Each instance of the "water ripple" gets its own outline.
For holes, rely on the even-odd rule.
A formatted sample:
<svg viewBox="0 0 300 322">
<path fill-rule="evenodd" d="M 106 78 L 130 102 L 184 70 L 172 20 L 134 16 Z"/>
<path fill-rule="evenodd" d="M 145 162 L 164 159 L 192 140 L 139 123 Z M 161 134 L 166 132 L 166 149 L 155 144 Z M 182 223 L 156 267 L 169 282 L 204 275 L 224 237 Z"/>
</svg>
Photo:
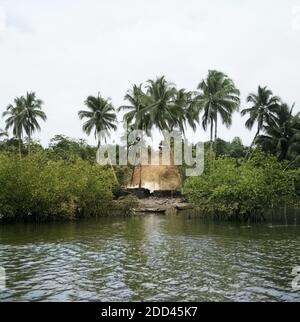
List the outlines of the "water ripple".
<svg viewBox="0 0 300 322">
<path fill-rule="evenodd" d="M 224 224 L 205 223 L 198 219 L 189 219 L 182 217 L 145 216 L 145 217 L 101 219 L 73 224 L 59 224 L 27 225 L 25 229 L 17 225 L 4 226 L 0 227 L 0 265 L 7 270 L 7 289 L 0 292 L 0 301 L 31 301 L 162 301 L 300 301 L 300 294 L 291 290 L 291 271 L 294 266 L 300 266 L 300 227 L 296 226 L 272 228 L 260 225 L 245 229 L 241 227 Z"/>
</svg>

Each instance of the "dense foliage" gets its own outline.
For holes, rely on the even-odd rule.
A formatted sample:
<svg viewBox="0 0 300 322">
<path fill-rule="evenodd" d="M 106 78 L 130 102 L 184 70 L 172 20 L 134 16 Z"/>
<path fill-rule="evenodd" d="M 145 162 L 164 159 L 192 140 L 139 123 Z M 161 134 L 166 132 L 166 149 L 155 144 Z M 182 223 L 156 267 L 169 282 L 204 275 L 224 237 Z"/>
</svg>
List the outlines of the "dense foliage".
<svg viewBox="0 0 300 322">
<path fill-rule="evenodd" d="M 245 157 L 247 154 L 248 148 L 244 146 L 240 138 L 239 137 L 235 137 L 231 142 L 227 142 L 223 140 L 218 138 L 215 142 L 214 147 L 214 149 L 216 157 L 225 156 L 233 157 L 234 158 L 238 158 Z"/>
<path fill-rule="evenodd" d="M 108 210 L 108 206 L 112 201 L 113 197 L 112 190 L 114 186 L 114 179 L 111 170 L 82 160 L 77 160 L 73 162 L 69 162 L 64 160 L 50 160 L 44 152 L 29 155 L 20 162 L 19 158 L 13 154 L 0 154 L 0 218 L 3 220 L 20 219 L 25 220 L 47 220 L 59 218 L 71 219 L 79 217 L 84 217 L 102 215 L 106 214 Z"/>
<path fill-rule="evenodd" d="M 297 196 L 296 183 L 300 175 L 300 171 L 287 169 L 287 164 L 278 162 L 275 157 L 260 153 L 256 153 L 249 161 L 240 161 L 229 157 L 217 159 L 206 171 L 202 176 L 189 178 L 186 182 L 183 190 L 188 200 L 196 205 L 203 213 L 224 216 L 229 218 L 242 216 L 246 218 L 250 217 L 261 216 L 263 210 L 270 208 L 278 208 L 284 206 L 290 206 L 299 202 L 299 196 Z"/>
</svg>

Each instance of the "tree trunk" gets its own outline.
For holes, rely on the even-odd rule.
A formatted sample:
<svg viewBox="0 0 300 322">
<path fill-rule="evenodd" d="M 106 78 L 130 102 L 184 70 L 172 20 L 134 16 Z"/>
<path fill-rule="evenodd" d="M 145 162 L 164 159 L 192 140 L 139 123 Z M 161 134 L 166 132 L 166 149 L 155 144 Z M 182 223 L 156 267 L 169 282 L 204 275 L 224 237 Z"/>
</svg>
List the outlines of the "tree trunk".
<svg viewBox="0 0 300 322">
<path fill-rule="evenodd" d="M 215 153 L 217 153 L 217 117 L 216 115 L 215 122 L 215 130 L 214 145 Z"/>
<path fill-rule="evenodd" d="M 258 127 L 257 131 L 253 140 L 250 146 L 250 148 L 247 154 L 246 155 L 246 159 L 250 157 L 252 153 L 251 151 L 253 146 L 254 146 L 256 140 L 260 132 L 260 128 Z"/>
<path fill-rule="evenodd" d="M 114 169 L 111 161 L 109 157 L 109 153 L 108 155 L 108 161 L 110 165 L 111 169 L 113 173 L 114 178 L 117 184 L 118 186 L 119 184 L 119 182 L 115 172 L 115 169 Z M 100 138 L 98 138 L 99 142 L 98 143 L 100 149 L 100 145 L 101 143 Z M 106 137 L 105 139 L 105 144 L 107 144 Z"/>
<path fill-rule="evenodd" d="M 98 139 L 97 146 L 99 150 L 101 145 L 101 140 L 99 134 L 98 135 Z"/>
<path fill-rule="evenodd" d="M 213 150 L 213 129 L 214 123 L 213 119 L 211 119 L 211 123 L 210 136 L 210 151 L 212 154 Z"/>
<path fill-rule="evenodd" d="M 142 185 L 142 165 L 140 162 L 139 169 L 140 176 L 139 179 L 139 189 L 141 189 Z"/>
<path fill-rule="evenodd" d="M 31 130 L 29 130 L 28 137 L 28 155 L 30 155 L 30 152 L 31 148 L 30 150 L 31 138 Z"/>
<path fill-rule="evenodd" d="M 250 148 L 252 148 L 253 147 L 258 136 L 260 131 L 260 129 L 258 128 L 254 138 L 251 144 Z"/>
<path fill-rule="evenodd" d="M 112 164 L 109 160 L 111 168 L 114 176 L 114 178 L 117 184 L 119 185 L 119 183 L 118 179 L 116 175 L 115 169 L 114 169 Z"/>
<path fill-rule="evenodd" d="M 20 161 L 22 159 L 22 155 L 21 140 L 21 136 L 19 136 L 18 140 L 19 138 L 19 153 Z"/>
<path fill-rule="evenodd" d="M 140 166 L 139 171 L 140 175 L 139 180 L 139 189 L 143 188 L 142 187 L 142 148 L 141 146 L 140 153 Z M 141 142 L 143 142 L 143 134 L 142 132 Z"/>
<path fill-rule="evenodd" d="M 216 143 L 217 137 L 217 116 L 215 119 L 215 138 L 214 139 Z"/>
</svg>

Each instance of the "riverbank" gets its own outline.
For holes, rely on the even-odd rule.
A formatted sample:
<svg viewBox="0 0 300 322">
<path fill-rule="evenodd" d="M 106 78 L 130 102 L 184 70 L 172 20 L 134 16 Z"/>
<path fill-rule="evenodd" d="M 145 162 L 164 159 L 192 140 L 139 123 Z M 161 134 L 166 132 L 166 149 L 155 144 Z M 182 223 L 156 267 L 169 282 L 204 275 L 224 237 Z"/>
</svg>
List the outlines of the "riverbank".
<svg viewBox="0 0 300 322">
<path fill-rule="evenodd" d="M 185 199 L 181 197 L 168 198 L 164 197 L 148 197 L 150 198 L 140 199 L 138 201 L 138 206 L 132 210 L 136 213 L 167 213 L 168 211 L 177 210 L 177 211 L 184 210 L 192 209 L 194 208 L 191 204 L 187 203 Z"/>
</svg>

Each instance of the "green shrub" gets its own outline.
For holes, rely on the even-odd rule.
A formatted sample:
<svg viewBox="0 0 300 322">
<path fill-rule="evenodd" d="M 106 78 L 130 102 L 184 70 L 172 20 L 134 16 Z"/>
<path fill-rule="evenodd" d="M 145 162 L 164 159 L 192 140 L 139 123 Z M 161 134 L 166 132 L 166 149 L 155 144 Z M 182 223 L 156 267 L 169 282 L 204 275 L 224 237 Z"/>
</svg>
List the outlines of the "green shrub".
<svg viewBox="0 0 300 322">
<path fill-rule="evenodd" d="M 5 220 L 21 219 L 24 220 L 47 220 L 59 218 L 72 219 L 78 217 L 82 217 L 102 215 L 107 214 L 107 208 L 112 201 L 113 197 L 112 190 L 115 183 L 113 175 L 111 170 L 90 162 L 79 160 L 72 162 L 61 160 L 49 160 L 46 153 L 42 152 L 30 155 L 24 158 L 20 161 L 17 155 L 11 154 L 0 154 L 0 219 Z"/>
<path fill-rule="evenodd" d="M 221 158 L 213 161 L 211 168 L 199 177 L 192 177 L 187 180 L 184 186 L 183 191 L 189 201 L 196 205 L 203 213 L 212 214 L 224 214 L 228 216 L 237 215 L 259 214 L 265 209 L 292 205 L 298 201 L 295 184 L 296 179 L 299 178 L 299 171 L 286 170 L 286 164 L 278 162 L 275 157 L 258 153 L 249 161 L 244 161 L 239 164 L 235 159 L 227 158 Z"/>
<path fill-rule="evenodd" d="M 134 208 L 137 208 L 139 203 L 137 196 L 129 195 L 127 196 L 121 197 L 117 200 L 114 201 L 114 205 L 113 210 L 114 210 L 116 214 L 121 214 L 127 216 L 129 216 L 133 214 L 134 212 Z"/>
</svg>

